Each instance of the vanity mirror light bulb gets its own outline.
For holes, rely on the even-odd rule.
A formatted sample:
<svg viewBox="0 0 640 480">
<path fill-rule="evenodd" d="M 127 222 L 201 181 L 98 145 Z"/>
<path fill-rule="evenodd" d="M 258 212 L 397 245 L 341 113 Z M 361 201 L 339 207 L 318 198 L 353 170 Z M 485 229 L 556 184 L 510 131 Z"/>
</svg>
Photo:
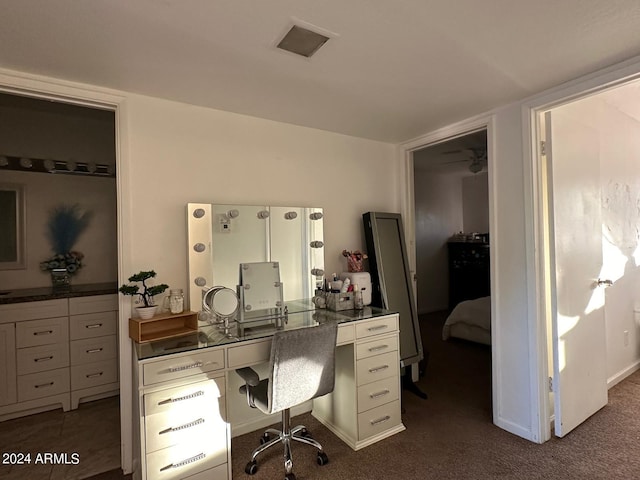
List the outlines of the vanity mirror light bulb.
<svg viewBox="0 0 640 480">
<path fill-rule="evenodd" d="M 205 210 L 201 208 L 198 208 L 194 210 L 193 215 L 196 218 L 201 218 L 205 216 Z"/>
<path fill-rule="evenodd" d="M 45 169 L 49 172 L 51 172 L 55 170 L 55 161 L 51 159 L 45 159 L 43 163 Z"/>
<path fill-rule="evenodd" d="M 226 216 L 232 219 L 238 217 L 240 212 L 236 209 L 232 209 L 227 212 Z"/>
<path fill-rule="evenodd" d="M 297 218 L 297 214 L 295 211 L 285 212 L 284 217 L 285 219 L 290 220 Z"/>
<path fill-rule="evenodd" d="M 24 168 L 31 168 L 33 165 L 33 163 L 31 159 L 30 158 L 22 157 L 19 161 L 20 166 Z"/>
<path fill-rule="evenodd" d="M 262 210 L 257 213 L 257 217 L 260 219 L 267 219 L 269 216 L 269 212 L 266 210 Z"/>
<path fill-rule="evenodd" d="M 322 248 L 324 244 L 322 243 L 324 242 L 320 241 L 316 240 L 311 242 L 310 243 L 311 248 Z"/>
<path fill-rule="evenodd" d="M 75 161 L 71 160 L 70 160 L 66 162 L 66 167 L 68 171 L 73 171 L 77 168 L 77 164 Z"/>
<path fill-rule="evenodd" d="M 309 215 L 309 218 L 312 220 L 318 220 L 323 218 L 323 214 L 320 212 L 314 212 Z"/>
<path fill-rule="evenodd" d="M 5 156 L 0 156 L 0 167 L 4 167 L 9 165 L 9 161 L 7 157 Z"/>
</svg>

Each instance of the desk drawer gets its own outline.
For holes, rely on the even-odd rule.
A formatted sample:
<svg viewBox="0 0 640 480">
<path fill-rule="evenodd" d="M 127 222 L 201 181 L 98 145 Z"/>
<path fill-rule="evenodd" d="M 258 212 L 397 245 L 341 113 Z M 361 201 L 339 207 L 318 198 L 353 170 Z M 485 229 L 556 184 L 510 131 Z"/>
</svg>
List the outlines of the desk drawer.
<svg viewBox="0 0 640 480">
<path fill-rule="evenodd" d="M 179 378 L 183 378 L 205 372 L 219 370 L 224 368 L 224 349 L 209 350 L 184 356 L 151 362 L 143 364 L 143 380 L 145 386 Z"/>
<path fill-rule="evenodd" d="M 376 319 L 358 322 L 356 324 L 356 338 L 360 339 L 376 335 L 393 332 L 398 330 L 397 316 L 390 316 L 388 317 L 376 318 Z"/>
<path fill-rule="evenodd" d="M 0 323 L 11 322 L 19 322 L 27 320 L 44 319 L 64 316 L 68 315 L 68 304 L 67 299 L 57 299 L 55 300 L 50 300 L 9 304 L 0 305 Z"/>
<path fill-rule="evenodd" d="M 398 352 L 396 351 L 384 354 L 366 358 L 362 360 L 358 360 L 356 368 L 357 374 L 357 385 L 359 386 L 385 378 L 398 376 L 399 366 Z"/>
<path fill-rule="evenodd" d="M 116 335 L 110 335 L 108 336 L 72 341 L 70 345 L 70 361 L 71 365 L 83 365 L 83 364 L 117 358 L 117 339 Z"/>
<path fill-rule="evenodd" d="M 30 374 L 69 366 L 69 343 L 59 343 L 61 344 L 46 345 L 28 348 L 18 349 L 17 354 L 17 371 L 18 375 Z"/>
<path fill-rule="evenodd" d="M 151 453 L 146 455 L 147 465 L 147 480 L 168 480 L 183 479 L 213 467 L 227 463 L 227 439 L 225 434 L 224 436 L 211 436 L 185 444 L 177 445 Z"/>
<path fill-rule="evenodd" d="M 214 380 L 204 381 L 162 390 L 144 395 L 144 414 L 147 416 L 164 413 L 171 411 L 182 410 L 190 411 L 213 405 L 217 403 L 217 399 L 225 395 L 225 380 L 223 376 Z"/>
<path fill-rule="evenodd" d="M 358 415 L 358 424 L 359 440 L 363 440 L 397 426 L 401 423 L 400 401 L 396 400 L 365 412 Z"/>
<path fill-rule="evenodd" d="M 116 358 L 109 360 L 74 366 L 71 367 L 71 384 L 72 390 L 76 390 L 83 389 L 110 383 L 114 383 L 118 381 L 118 371 Z"/>
<path fill-rule="evenodd" d="M 67 317 L 49 318 L 48 319 L 25 321 L 16 324 L 16 342 L 17 348 L 31 347 L 36 346 L 68 342 L 68 321 Z"/>
<path fill-rule="evenodd" d="M 355 329 L 353 324 L 343 324 L 339 325 L 337 335 L 337 342 L 336 340 L 337 345 L 348 343 L 352 343 L 355 339 Z"/>
<path fill-rule="evenodd" d="M 397 376 L 394 376 L 364 385 L 358 387 L 358 413 L 361 413 L 384 404 L 399 399 L 399 380 Z"/>
<path fill-rule="evenodd" d="M 192 476 L 184 477 L 184 480 L 229 480 L 228 471 L 228 464 L 223 464 L 215 467 L 211 469 L 198 473 Z"/>
<path fill-rule="evenodd" d="M 117 294 L 109 294 L 105 295 L 98 295 L 79 297 L 75 297 L 69 298 L 69 314 L 72 315 L 100 312 L 113 311 L 118 311 L 118 298 Z"/>
<path fill-rule="evenodd" d="M 357 344 L 356 349 L 356 357 L 358 360 L 385 353 L 398 350 L 398 340 L 397 333 L 391 336 L 375 337 L 375 340 Z"/>
<path fill-rule="evenodd" d="M 18 401 L 21 402 L 59 394 L 69 392 L 69 369 L 65 367 L 59 369 L 26 375 L 18 376 Z"/>
<path fill-rule="evenodd" d="M 115 335 L 117 330 L 117 316 L 116 312 L 102 312 L 96 313 L 77 315 L 70 316 L 70 338 L 74 340 L 104 336 L 109 335 Z"/>
<path fill-rule="evenodd" d="M 268 339 L 263 341 L 247 345 L 232 347 L 228 348 L 228 358 L 229 368 L 231 369 L 259 364 L 270 360 L 271 344 L 271 340 Z"/>
</svg>

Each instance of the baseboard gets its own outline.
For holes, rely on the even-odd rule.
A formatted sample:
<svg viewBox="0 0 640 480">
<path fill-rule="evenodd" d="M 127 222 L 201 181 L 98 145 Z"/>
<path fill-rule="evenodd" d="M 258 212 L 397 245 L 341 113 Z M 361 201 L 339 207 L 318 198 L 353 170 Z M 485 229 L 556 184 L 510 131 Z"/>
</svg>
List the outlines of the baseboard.
<svg viewBox="0 0 640 480">
<path fill-rule="evenodd" d="M 638 360 L 632 364 L 624 369 L 618 372 L 609 378 L 607 380 L 607 388 L 609 389 L 619 383 L 626 378 L 640 369 L 640 360 Z"/>
</svg>

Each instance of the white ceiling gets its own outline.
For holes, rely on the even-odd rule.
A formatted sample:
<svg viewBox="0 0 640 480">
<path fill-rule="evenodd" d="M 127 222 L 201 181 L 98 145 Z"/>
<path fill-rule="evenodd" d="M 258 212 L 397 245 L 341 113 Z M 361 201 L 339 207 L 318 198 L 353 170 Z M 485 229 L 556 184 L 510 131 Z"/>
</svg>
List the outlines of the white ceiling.
<svg viewBox="0 0 640 480">
<path fill-rule="evenodd" d="M 434 129 L 508 103 L 601 68 L 640 54 L 640 1 L 634 0 L 363 0 L 15 0 L 1 0 L 0 67 L 93 84 L 362 137 L 395 143 L 409 140 Z M 278 50 L 274 46 L 296 18 L 336 34 L 312 59 L 306 59 Z"/>
</svg>

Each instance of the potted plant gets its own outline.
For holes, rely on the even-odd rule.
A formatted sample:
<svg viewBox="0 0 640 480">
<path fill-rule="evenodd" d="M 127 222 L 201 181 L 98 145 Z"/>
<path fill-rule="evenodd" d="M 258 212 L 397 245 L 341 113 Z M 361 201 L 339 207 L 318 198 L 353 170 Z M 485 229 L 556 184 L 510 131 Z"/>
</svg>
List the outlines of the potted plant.
<svg viewBox="0 0 640 480">
<path fill-rule="evenodd" d="M 125 295 L 135 296 L 140 297 L 134 302 L 143 304 L 136 308 L 141 319 L 147 319 L 154 316 L 158 307 L 154 302 L 153 297 L 164 292 L 170 286 L 163 284 L 148 286 L 146 283 L 147 280 L 156 277 L 156 272 L 152 270 L 150 271 L 142 271 L 129 277 L 128 282 L 140 282 L 142 285 L 142 291 L 139 285 L 131 285 L 127 284 L 123 285 L 119 288 L 119 292 Z"/>
</svg>

